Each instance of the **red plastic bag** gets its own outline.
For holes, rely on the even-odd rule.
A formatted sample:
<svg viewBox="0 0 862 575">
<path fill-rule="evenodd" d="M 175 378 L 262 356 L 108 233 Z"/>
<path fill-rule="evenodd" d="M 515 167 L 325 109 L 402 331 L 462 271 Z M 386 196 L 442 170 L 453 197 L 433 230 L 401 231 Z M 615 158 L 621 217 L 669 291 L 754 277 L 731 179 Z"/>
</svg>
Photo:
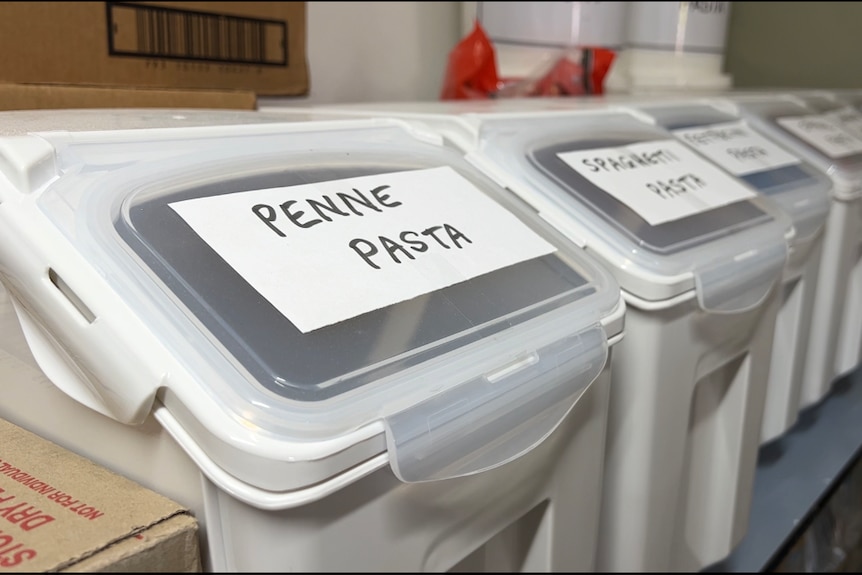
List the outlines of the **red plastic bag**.
<svg viewBox="0 0 862 575">
<path fill-rule="evenodd" d="M 499 78 L 494 46 L 479 23 L 475 20 L 473 30 L 455 46 L 449 55 L 448 63 L 440 98 L 444 100 L 594 95 L 603 94 L 604 80 L 616 56 L 613 50 L 596 47 L 573 47 L 561 50 L 557 56 L 549 60 L 526 78 Z"/>
<path fill-rule="evenodd" d="M 449 56 L 447 68 L 441 93 L 441 100 L 478 99 L 490 98 L 499 89 L 499 83 L 494 48 L 481 26 L 476 20 L 473 30 L 454 47 Z"/>
<path fill-rule="evenodd" d="M 498 92 L 497 97 L 571 96 L 592 95 L 603 94 L 604 79 L 615 57 L 615 53 L 611 50 L 591 47 L 565 49 L 549 66 L 536 71 L 532 76 L 508 83 Z"/>
</svg>

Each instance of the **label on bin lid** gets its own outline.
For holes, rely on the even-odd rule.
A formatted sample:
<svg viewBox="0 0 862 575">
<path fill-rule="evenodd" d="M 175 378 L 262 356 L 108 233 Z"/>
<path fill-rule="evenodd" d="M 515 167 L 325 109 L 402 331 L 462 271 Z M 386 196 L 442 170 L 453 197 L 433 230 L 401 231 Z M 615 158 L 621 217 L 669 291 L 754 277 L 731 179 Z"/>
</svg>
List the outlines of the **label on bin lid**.
<svg viewBox="0 0 862 575">
<path fill-rule="evenodd" d="M 555 251 L 550 244 L 450 167 L 438 167 L 205 197 L 170 203 L 170 207 L 222 258 L 304 334 L 311 331 Z"/>
<path fill-rule="evenodd" d="M 676 140 L 659 140 L 622 146 L 558 153 L 560 159 L 600 188 L 635 211 L 652 226 L 684 218 L 732 203 L 756 197 L 757 194 Z"/>
<path fill-rule="evenodd" d="M 753 130 L 741 120 L 694 128 L 676 130 L 672 132 L 683 141 L 735 176 L 742 176 L 801 163 L 801 160 Z"/>
<path fill-rule="evenodd" d="M 828 113 L 828 115 L 835 119 L 839 124 L 844 129 L 850 132 L 857 138 L 862 138 L 862 113 L 850 106 L 848 106 Z"/>
<path fill-rule="evenodd" d="M 828 113 L 801 116 L 777 118 L 777 123 L 804 141 L 818 149 L 831 158 L 841 158 L 862 153 L 862 139 L 842 127 L 842 120 L 833 112 Z"/>
</svg>

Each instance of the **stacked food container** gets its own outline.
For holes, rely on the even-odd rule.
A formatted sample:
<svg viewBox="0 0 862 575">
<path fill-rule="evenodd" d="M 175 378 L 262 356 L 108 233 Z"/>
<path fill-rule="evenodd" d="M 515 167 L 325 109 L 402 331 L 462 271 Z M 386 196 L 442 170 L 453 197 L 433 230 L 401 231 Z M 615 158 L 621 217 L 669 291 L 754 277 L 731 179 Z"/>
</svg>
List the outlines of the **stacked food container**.
<svg viewBox="0 0 862 575">
<path fill-rule="evenodd" d="M 770 199 L 737 180 L 634 112 L 597 103 L 580 109 L 536 110 L 542 104 L 510 102 L 415 103 L 318 107 L 314 113 L 343 116 L 395 116 L 434 129 L 471 161 L 585 250 L 595 255 L 617 277 L 627 304 L 625 340 L 614 351 L 598 567 L 599 571 L 698 570 L 726 556 L 746 531 L 781 283 L 792 227 L 791 219 Z"/>
<path fill-rule="evenodd" d="M 709 104 L 688 100 L 672 100 L 666 102 L 632 103 L 635 108 L 647 114 L 663 127 L 673 132 L 679 140 L 700 153 L 706 158 L 776 202 L 792 218 L 794 233 L 789 249 L 788 265 L 784 271 L 781 304 L 776 324 L 761 437 L 764 443 L 782 436 L 797 420 L 803 379 L 804 362 L 811 336 L 810 327 L 832 184 L 828 176 L 790 152 L 784 147 L 755 130 L 739 117 L 726 113 Z"/>
<path fill-rule="evenodd" d="M 717 100 L 717 104 L 730 112 L 744 117 L 751 125 L 830 176 L 833 184 L 829 214 L 826 223 L 821 262 L 813 311 L 800 401 L 803 408 L 817 403 L 828 393 L 834 381 L 859 363 L 859 346 L 855 345 L 862 339 L 862 291 L 857 289 L 862 259 L 862 137 L 856 136 L 848 126 L 846 114 L 853 112 L 847 106 L 817 95 L 750 94 L 730 96 Z M 847 345 L 845 352 L 838 350 Z"/>
<path fill-rule="evenodd" d="M 250 112 L 74 111 L 0 114 L 0 279 L 3 289 L 0 415 L 190 506 L 202 525 L 206 569 L 219 571 L 595 570 L 612 349 L 622 337 L 626 305 L 611 273 L 431 134 L 395 121 L 296 121 Z"/>
</svg>

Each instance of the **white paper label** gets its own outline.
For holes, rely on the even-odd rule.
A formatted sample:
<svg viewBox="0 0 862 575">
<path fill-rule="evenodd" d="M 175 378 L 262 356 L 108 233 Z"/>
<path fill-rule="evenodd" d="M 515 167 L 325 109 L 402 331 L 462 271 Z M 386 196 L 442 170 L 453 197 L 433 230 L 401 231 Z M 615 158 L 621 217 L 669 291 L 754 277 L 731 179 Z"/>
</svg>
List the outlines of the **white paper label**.
<svg viewBox="0 0 862 575">
<path fill-rule="evenodd" d="M 829 113 L 828 115 L 834 118 L 842 128 L 850 132 L 857 138 L 862 138 L 862 113 L 851 107 L 847 107 Z"/>
<path fill-rule="evenodd" d="M 622 45 L 624 31 L 626 2 L 477 2 L 477 17 L 488 37 L 494 42 L 538 46 L 592 46 L 617 47 Z"/>
<path fill-rule="evenodd" d="M 743 122 L 729 122 L 688 129 L 674 130 L 674 135 L 732 174 L 740 176 L 779 168 L 800 163 L 799 159 L 753 130 Z"/>
<path fill-rule="evenodd" d="M 269 302 L 305 333 L 555 251 L 554 247 L 451 168 L 441 167 L 228 194 L 176 202 L 169 204 L 197 234 Z"/>
<path fill-rule="evenodd" d="M 559 157 L 570 166 L 593 183 L 632 209 L 653 226 L 683 218 L 721 206 L 755 197 L 756 193 L 675 140 L 659 140 L 618 147 L 559 153 Z"/>
<path fill-rule="evenodd" d="M 627 44 L 632 47 L 680 52 L 693 51 L 720 53 L 724 51 L 727 25 L 729 18 L 730 2 L 630 2 L 627 32 Z"/>
<path fill-rule="evenodd" d="M 821 114 L 781 118 L 777 119 L 778 123 L 792 133 L 832 158 L 840 158 L 862 153 L 862 139 L 845 130 L 833 114 Z"/>
</svg>

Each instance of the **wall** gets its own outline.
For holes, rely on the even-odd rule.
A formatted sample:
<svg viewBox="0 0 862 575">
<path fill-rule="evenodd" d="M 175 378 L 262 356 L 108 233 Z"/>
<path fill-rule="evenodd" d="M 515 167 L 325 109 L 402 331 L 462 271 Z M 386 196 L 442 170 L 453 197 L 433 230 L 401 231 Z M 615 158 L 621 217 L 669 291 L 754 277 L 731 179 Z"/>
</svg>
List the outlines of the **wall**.
<svg viewBox="0 0 862 575">
<path fill-rule="evenodd" d="M 449 53 L 461 37 L 468 18 L 462 18 L 465 7 L 474 3 L 450 2 L 307 2 L 307 41 L 311 83 L 309 96 L 285 101 L 298 104 L 378 101 L 437 100 Z M 858 32 L 862 18 L 862 2 L 733 2 L 728 33 L 725 68 L 733 77 L 735 86 L 742 88 L 773 87 L 849 88 L 862 86 L 862 35 Z"/>
<path fill-rule="evenodd" d="M 307 2 L 307 43 L 310 72 L 310 96 L 289 100 L 297 104 L 381 101 L 433 100 L 438 98 L 449 53 L 460 38 L 461 2 Z"/>
<path fill-rule="evenodd" d="M 781 87 L 816 88 L 862 88 L 862 34 L 859 27 L 862 22 L 862 2 L 739 2 L 732 3 L 726 49 L 725 70 L 733 76 L 735 86 L 742 88 Z"/>
</svg>

